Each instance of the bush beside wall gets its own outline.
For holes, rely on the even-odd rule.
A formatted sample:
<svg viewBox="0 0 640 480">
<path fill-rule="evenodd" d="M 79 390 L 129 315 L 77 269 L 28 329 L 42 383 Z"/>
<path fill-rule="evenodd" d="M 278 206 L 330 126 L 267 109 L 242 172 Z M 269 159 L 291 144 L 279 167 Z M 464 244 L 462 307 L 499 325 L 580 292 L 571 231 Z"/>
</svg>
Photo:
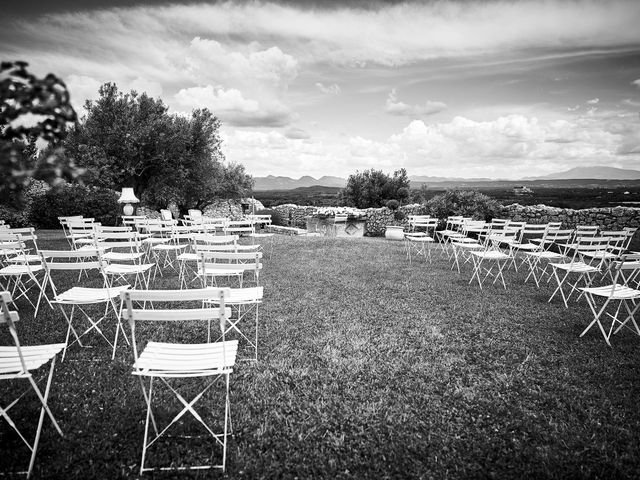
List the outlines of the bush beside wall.
<svg viewBox="0 0 640 480">
<path fill-rule="evenodd" d="M 87 186 L 66 184 L 47 191 L 43 194 L 34 198 L 31 207 L 29 218 L 30 224 L 37 228 L 53 229 L 60 228 L 59 216 L 81 215 L 93 218 L 104 225 L 115 225 L 117 216 L 121 209 L 117 201 L 119 197 L 118 193 L 112 190 Z"/>
</svg>

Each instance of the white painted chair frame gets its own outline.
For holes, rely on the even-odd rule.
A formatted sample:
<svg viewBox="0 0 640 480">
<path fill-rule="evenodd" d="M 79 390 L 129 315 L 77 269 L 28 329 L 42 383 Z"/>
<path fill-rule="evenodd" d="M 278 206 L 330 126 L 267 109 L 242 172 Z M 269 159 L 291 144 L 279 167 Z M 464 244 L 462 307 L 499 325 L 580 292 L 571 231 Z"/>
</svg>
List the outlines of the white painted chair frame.
<svg viewBox="0 0 640 480">
<path fill-rule="evenodd" d="M 224 471 L 226 466 L 227 440 L 232 428 L 230 412 L 229 378 L 235 364 L 238 345 L 238 340 L 225 341 L 224 337 L 227 321 L 231 312 L 224 302 L 230 295 L 229 289 L 206 288 L 183 290 L 131 290 L 122 292 L 121 298 L 125 305 L 122 314 L 129 322 L 134 355 L 134 368 L 132 374 L 138 376 L 147 408 L 140 471 L 141 475 L 148 471 L 161 470 L 200 470 L 216 468 Z M 222 461 L 218 464 L 210 464 L 176 468 L 168 467 L 149 467 L 145 466 L 148 449 L 166 433 L 185 413 L 190 413 L 206 430 L 211 436 L 215 443 L 222 447 Z M 209 325 L 217 319 L 223 338 L 222 342 L 195 344 L 162 343 L 150 341 L 139 355 L 136 336 L 136 324 L 142 322 L 180 322 L 206 321 Z M 224 379 L 225 390 L 223 431 L 216 434 L 211 427 L 193 407 L 219 379 Z M 152 410 L 152 404 L 155 378 L 159 380 L 176 396 L 183 408 L 164 428 L 160 429 Z M 134 308 L 134 302 L 142 303 L 151 302 L 182 302 L 189 301 L 203 302 L 217 300 L 219 308 L 189 308 L 167 309 L 156 308 L 147 310 Z M 201 392 L 189 402 L 168 381 L 177 378 L 208 379 Z M 145 386 L 144 378 L 149 378 L 148 387 Z M 150 429 L 154 430 L 151 439 Z"/>
<path fill-rule="evenodd" d="M 0 346 L 0 380 L 27 380 L 31 386 L 7 406 L 0 406 L 0 414 L 15 431 L 31 452 L 28 468 L 26 472 L 27 478 L 31 476 L 35 462 L 45 415 L 48 416 L 59 435 L 64 436 L 49 407 L 48 402 L 57 355 L 65 348 L 63 343 L 32 346 L 21 346 L 15 324 L 19 319 L 18 312 L 9 310 L 9 304 L 13 302 L 9 292 L 0 292 L 0 323 L 7 325 L 15 346 Z M 9 410 L 14 407 L 31 389 L 34 391 L 40 403 L 40 413 L 33 442 L 28 440 L 25 434 L 19 430 L 15 422 L 9 415 Z M 44 392 L 42 393 L 31 373 L 50 361 L 49 371 Z"/>
</svg>

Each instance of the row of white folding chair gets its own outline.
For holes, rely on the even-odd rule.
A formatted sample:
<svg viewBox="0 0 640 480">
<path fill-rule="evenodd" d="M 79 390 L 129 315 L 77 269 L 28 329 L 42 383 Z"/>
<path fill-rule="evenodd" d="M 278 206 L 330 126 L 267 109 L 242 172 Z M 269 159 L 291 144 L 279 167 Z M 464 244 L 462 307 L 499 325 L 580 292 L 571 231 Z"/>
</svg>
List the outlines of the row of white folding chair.
<svg viewBox="0 0 640 480">
<path fill-rule="evenodd" d="M 230 305 L 235 303 L 246 304 L 246 296 L 237 291 L 206 288 L 186 291 L 123 291 L 120 295 L 121 300 L 127 304 L 121 318 L 129 320 L 134 354 L 134 375 L 139 376 L 147 407 L 147 411 L 140 473 L 156 469 L 145 466 L 145 462 L 149 447 L 188 411 L 205 427 L 216 443 L 222 446 L 221 460 L 215 465 L 204 465 L 190 468 L 216 468 L 225 469 L 228 436 L 231 432 L 229 378 L 235 364 L 238 347 L 238 340 L 225 341 L 225 336 L 231 330 L 237 330 L 237 325 L 232 324 Z M 47 414 L 61 436 L 62 432 L 48 405 L 48 401 L 57 354 L 64 350 L 67 345 L 61 343 L 57 344 L 25 347 L 20 344 L 15 325 L 19 318 L 16 312 L 9 311 L 10 295 L 6 292 L 0 294 L 1 308 L 0 322 L 8 325 L 15 344 L 9 347 L 0 347 L 1 380 L 27 379 L 40 402 L 40 415 L 34 441 L 28 441 L 9 415 L 9 411 L 25 395 L 22 394 L 8 406 L 2 408 L 1 413 L 31 451 L 27 478 L 33 470 L 45 414 Z M 136 323 L 146 322 L 191 321 L 219 322 L 222 342 L 211 343 L 209 336 L 206 343 L 186 344 L 151 342 L 139 353 Z M 152 410 L 154 379 L 160 379 L 177 397 L 184 407 L 166 427 L 159 428 Z M 222 433 L 214 433 L 212 420 L 196 412 L 194 405 L 212 386 L 218 378 L 224 379 L 223 400 L 224 406 Z M 187 402 L 170 380 L 175 379 L 210 379 L 192 401 Z M 31 373 L 48 362 L 52 362 L 43 395 Z M 168 302 L 179 303 L 179 309 L 158 309 L 158 302 Z M 150 310 L 136 308 L 140 304 L 153 303 L 156 308 Z M 194 308 L 184 308 L 184 302 L 194 300 L 199 304 Z M 149 389 L 145 388 L 143 377 L 149 378 Z M 148 329 L 144 331 L 157 333 L 165 329 Z M 151 427 L 156 434 L 149 440 Z M 207 303 L 215 307 L 206 308 Z"/>
<path fill-rule="evenodd" d="M 46 296 L 45 288 L 49 287 L 52 293 L 50 304 L 57 305 L 67 324 L 67 330 L 65 340 L 64 360 L 68 348 L 77 342 L 82 347 L 82 337 L 92 332 L 99 334 L 112 348 L 112 358 L 114 358 L 117 346 L 119 333 L 122 328 L 120 322 L 116 321 L 113 341 L 109 340 L 101 327 L 101 323 L 107 319 L 112 312 L 118 320 L 118 307 L 115 301 L 121 292 L 129 288 L 129 284 L 119 285 L 111 285 L 105 272 L 105 264 L 98 249 L 83 248 L 82 250 L 41 250 L 42 263 L 44 267 L 45 275 L 41 296 Z M 72 286 L 61 291 L 57 288 L 59 283 L 69 279 L 69 275 L 63 272 L 79 274 Z M 89 311 L 89 307 L 103 304 L 104 310 L 98 319 L 94 319 L 94 312 Z M 82 332 L 78 332 L 79 324 L 84 319 L 87 326 Z M 99 286 L 85 287 L 80 284 L 94 283 Z M 68 342 L 73 334 L 73 341 Z M 93 277 L 88 274 L 94 272 Z"/>
<path fill-rule="evenodd" d="M 566 308 L 568 308 L 568 301 L 573 293 L 577 292 L 580 285 L 587 287 L 591 286 L 597 274 L 600 273 L 608 254 L 613 255 L 608 252 L 609 245 L 613 239 L 609 237 L 586 236 L 575 238 L 569 249 L 566 244 L 560 244 L 561 253 L 563 257 L 549 263 L 553 270 L 553 276 L 557 285 L 550 297 L 549 302 L 559 293 Z M 568 292 L 564 287 L 568 287 Z"/>
<path fill-rule="evenodd" d="M 469 253 L 473 266 L 473 271 L 469 283 L 476 279 L 481 290 L 484 282 L 489 278 L 493 278 L 493 284 L 500 281 L 506 290 L 506 283 L 504 277 L 504 272 L 512 260 L 510 245 L 517 241 L 521 229 L 517 226 L 511 227 L 504 224 L 498 229 L 494 229 L 489 226 L 486 233 L 483 237 L 484 242 L 480 244 L 482 248 L 469 249 Z M 509 248 L 508 252 L 502 248 Z"/>
<path fill-rule="evenodd" d="M 452 261 L 452 269 L 455 267 L 459 273 L 461 264 L 472 262 L 470 252 L 476 250 L 481 250 L 485 247 L 478 239 L 483 233 L 489 231 L 489 226 L 488 222 L 465 219 L 460 226 L 460 230 L 451 232 L 446 235 L 446 241 L 443 245 L 443 249 L 447 253 L 447 257 Z"/>
<path fill-rule="evenodd" d="M 12 233 L 12 229 L 1 229 L 0 234 L 0 250 L 2 258 L 0 265 L 0 289 L 9 291 L 15 301 L 23 297 L 34 309 L 34 317 L 38 314 L 43 286 L 43 278 L 37 278 L 42 276 L 44 271 L 39 256 L 34 263 L 33 255 L 38 253 L 35 234 L 29 236 L 36 246 L 36 252 L 32 253 L 26 250 L 25 236 L 19 233 Z M 29 297 L 30 290 L 36 290 L 38 298 L 36 302 Z"/>
<path fill-rule="evenodd" d="M 136 231 L 111 231 L 97 230 L 95 234 L 95 246 L 103 261 L 103 272 L 107 277 L 109 286 L 122 283 L 129 283 L 128 279 L 133 276 L 133 288 L 145 287 L 149 288 L 151 272 L 156 263 L 147 261 L 147 253 L 144 248 L 142 236 Z"/>
</svg>

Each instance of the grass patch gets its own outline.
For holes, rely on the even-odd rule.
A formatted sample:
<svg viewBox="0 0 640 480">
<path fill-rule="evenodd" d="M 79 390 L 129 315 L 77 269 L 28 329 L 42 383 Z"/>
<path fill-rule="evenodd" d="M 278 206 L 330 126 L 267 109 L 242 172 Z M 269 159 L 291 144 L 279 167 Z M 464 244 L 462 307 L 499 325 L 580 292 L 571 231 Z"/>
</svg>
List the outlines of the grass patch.
<svg viewBox="0 0 640 480">
<path fill-rule="evenodd" d="M 524 273 L 507 272 L 508 288 L 468 286 L 471 271 L 451 272 L 449 263 L 435 254 L 433 263 L 407 263 L 401 244 L 378 238 L 348 239 L 301 238 L 276 236 L 273 258 L 266 259 L 261 281 L 266 290 L 261 312 L 259 363 L 239 362 L 230 380 L 234 436 L 230 438 L 226 474 L 232 478 L 501 478 L 636 477 L 640 467 L 640 412 L 638 408 L 640 365 L 638 338 L 626 333 L 615 336 L 609 349 L 596 329 L 581 338 L 577 337 L 592 317 L 585 301 L 576 303 L 567 311 L 560 301 L 546 302 L 552 290 L 523 283 Z M 64 363 L 57 364 L 50 403 L 65 435 L 62 439 L 45 423 L 34 477 L 97 478 L 137 478 L 144 424 L 145 405 L 138 382 L 131 374 L 132 350 L 122 344 L 112 362 L 109 347 L 93 336 L 93 348 L 71 347 Z M 60 314 L 45 307 L 35 321 L 26 305 L 20 303 L 22 320 L 19 327 L 23 344 L 63 341 L 66 326 Z M 0 457 L 0 472 L 26 465 L 27 455 L 5 423 L 0 429 L 3 453 Z M 198 439 L 186 444 L 167 445 L 158 461 L 188 462 L 199 452 Z M 29 400 L 15 411 L 17 418 L 35 424 L 37 405 Z M 64 247 L 59 233 L 42 232 L 42 247 Z M 177 287 L 176 275 L 168 275 L 157 282 L 161 288 Z M 203 472 L 166 475 L 167 479 L 201 477 Z M 182 334 L 197 341 L 204 331 Z M 175 408 L 168 400 L 160 408 Z"/>
</svg>

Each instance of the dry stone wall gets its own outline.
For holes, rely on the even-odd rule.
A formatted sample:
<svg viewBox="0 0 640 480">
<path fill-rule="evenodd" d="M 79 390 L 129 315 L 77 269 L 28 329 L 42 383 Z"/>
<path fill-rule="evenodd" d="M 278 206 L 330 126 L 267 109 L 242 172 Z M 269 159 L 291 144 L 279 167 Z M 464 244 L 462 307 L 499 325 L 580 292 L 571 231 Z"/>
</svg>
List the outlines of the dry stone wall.
<svg viewBox="0 0 640 480">
<path fill-rule="evenodd" d="M 595 208 L 575 210 L 550 207 L 544 205 L 530 206 L 524 206 L 517 204 L 503 206 L 498 215 L 502 218 L 508 218 L 515 221 L 524 221 L 530 223 L 562 222 L 563 227 L 573 228 L 577 225 L 599 225 L 602 230 L 620 230 L 625 227 L 640 227 L 640 208 L 628 207 Z M 401 225 L 408 228 L 408 215 L 420 215 L 429 213 L 424 205 L 415 204 L 401 207 L 399 210 L 405 214 L 405 219 L 396 221 L 393 211 L 385 207 L 359 210 L 359 214 L 365 221 L 365 236 L 383 236 L 387 225 Z M 317 212 L 317 207 L 286 204 L 272 208 L 281 214 L 284 222 L 291 226 L 302 228 L 306 228 L 306 217 L 313 215 Z"/>
<path fill-rule="evenodd" d="M 620 230 L 626 227 L 640 227 L 640 208 L 627 207 L 593 208 L 576 210 L 551 207 L 543 205 L 529 206 L 524 206 L 517 204 L 503 206 L 502 217 L 517 221 L 523 221 L 530 223 L 562 222 L 563 228 L 573 228 L 578 225 L 597 225 L 603 230 Z"/>
<path fill-rule="evenodd" d="M 396 220 L 393 211 L 385 207 L 381 208 L 373 208 L 358 210 L 357 213 L 365 222 L 365 230 L 364 234 L 368 236 L 383 236 L 387 225 L 400 225 L 408 227 L 408 215 L 419 214 L 425 214 L 426 210 L 424 206 L 417 204 L 400 207 L 399 210 L 404 213 L 404 219 L 400 220 Z M 306 228 L 306 218 L 317 214 L 318 208 L 313 206 L 300 206 L 293 204 L 287 204 L 271 207 L 281 215 L 284 222 L 289 226 L 300 228 Z"/>
<path fill-rule="evenodd" d="M 204 216 L 216 218 L 219 217 L 225 217 L 234 220 L 240 220 L 243 216 L 242 204 L 248 204 L 250 210 L 255 207 L 255 211 L 263 210 L 264 206 L 260 201 L 252 199 L 234 200 L 221 200 L 216 201 L 202 212 Z M 136 215 L 145 215 L 149 218 L 161 218 L 160 211 L 155 211 L 143 206 L 136 207 Z M 168 208 L 172 213 L 174 218 L 180 218 L 179 211 L 176 205 L 170 204 Z"/>
</svg>

